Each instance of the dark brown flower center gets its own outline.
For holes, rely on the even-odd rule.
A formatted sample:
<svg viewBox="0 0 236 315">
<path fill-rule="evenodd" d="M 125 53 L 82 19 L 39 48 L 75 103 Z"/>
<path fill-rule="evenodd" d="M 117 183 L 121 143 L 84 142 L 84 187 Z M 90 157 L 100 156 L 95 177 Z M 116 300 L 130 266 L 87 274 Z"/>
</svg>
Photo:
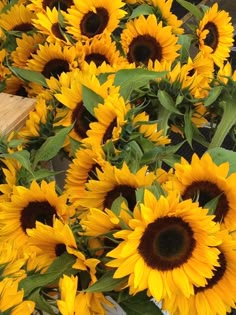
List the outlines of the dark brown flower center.
<svg viewBox="0 0 236 315">
<path fill-rule="evenodd" d="M 220 266 L 215 268 L 213 272 L 214 274 L 212 278 L 211 279 L 207 279 L 207 284 L 203 287 L 194 287 L 194 290 L 195 294 L 202 292 L 206 290 L 214 287 L 224 276 L 227 266 L 226 258 L 225 257 L 223 253 L 221 252 L 219 255 L 219 262 Z"/>
<path fill-rule="evenodd" d="M 12 28 L 12 32 L 13 31 L 27 32 L 33 30 L 33 27 L 31 23 L 22 23 L 20 24 L 13 27 L 15 28 Z"/>
<path fill-rule="evenodd" d="M 57 217 L 57 213 L 55 208 L 52 206 L 46 201 L 40 202 L 35 201 L 33 202 L 29 202 L 29 204 L 23 209 L 22 210 L 20 219 L 21 225 L 21 227 L 25 233 L 26 229 L 31 228 L 29 229 L 35 228 L 36 224 L 36 220 L 44 224 L 51 226 L 53 226 L 53 216 Z"/>
<path fill-rule="evenodd" d="M 205 25 L 204 29 L 209 31 L 207 35 L 206 34 L 205 42 L 204 40 L 205 45 L 209 46 L 213 49 L 213 53 L 215 51 L 218 45 L 219 39 L 219 35 L 218 30 L 216 26 L 213 22 L 209 22 Z"/>
<path fill-rule="evenodd" d="M 51 60 L 46 63 L 42 72 L 42 73 L 46 78 L 50 78 L 52 76 L 56 78 L 62 74 L 64 72 L 69 72 L 69 65 L 68 61 L 62 59 L 56 58 Z"/>
<path fill-rule="evenodd" d="M 82 139 L 88 136 L 86 134 L 89 129 L 89 124 L 96 121 L 96 119 L 85 107 L 82 102 L 79 102 L 73 111 L 72 114 L 72 123 L 76 123 L 74 125 L 74 130 L 78 136 Z"/>
<path fill-rule="evenodd" d="M 51 27 L 51 30 L 55 37 L 57 37 L 59 39 L 64 40 L 64 37 L 61 31 L 59 23 L 53 23 Z"/>
<path fill-rule="evenodd" d="M 190 258 L 194 248 L 196 242 L 193 236 L 193 232 L 191 228 L 188 223 L 184 221 L 179 217 L 166 217 L 159 218 L 152 223 L 148 225 L 141 238 L 138 250 L 141 255 L 148 266 L 153 269 L 164 270 L 171 270 L 179 267 L 186 262 Z"/>
<path fill-rule="evenodd" d="M 58 243 L 60 244 L 56 244 L 55 249 L 55 253 L 57 257 L 61 256 L 62 254 L 66 252 L 66 245 L 62 243 Z"/>
<path fill-rule="evenodd" d="M 104 55 L 97 53 L 92 53 L 90 54 L 85 57 L 85 61 L 90 64 L 92 62 L 94 62 L 95 63 L 97 67 L 101 65 L 104 62 L 108 64 L 110 64 L 108 60 Z"/>
<path fill-rule="evenodd" d="M 196 196 L 201 207 L 204 207 L 205 204 L 209 202 L 213 199 L 219 197 L 217 205 L 214 212 L 215 218 L 214 220 L 218 222 L 223 222 L 225 217 L 227 214 L 229 210 L 229 204 L 226 196 L 222 190 L 220 190 L 216 184 L 206 181 L 196 181 L 187 187 L 182 195 L 182 198 L 186 200 L 187 199 L 196 199 Z"/>
<path fill-rule="evenodd" d="M 73 1 L 71 0 L 43 0 L 42 2 L 42 6 L 45 11 L 47 6 L 48 7 L 51 9 L 53 9 L 55 7 L 56 9 L 60 8 L 60 10 L 66 11 L 69 7 L 73 5 Z"/>
<path fill-rule="evenodd" d="M 105 131 L 102 141 L 103 145 L 104 144 L 108 141 L 106 140 L 110 140 L 112 137 L 113 130 L 117 125 L 117 118 L 114 118 L 114 119 L 107 128 L 106 133 Z"/>
<path fill-rule="evenodd" d="M 90 38 L 94 37 L 95 35 L 100 34 L 104 31 L 108 23 L 109 19 L 109 15 L 106 9 L 101 7 L 102 8 L 96 8 L 96 13 L 90 11 L 83 17 L 80 25 L 81 33 L 81 34 Z"/>
<path fill-rule="evenodd" d="M 25 97 L 29 96 L 28 95 L 27 91 L 23 85 L 21 85 L 14 94 L 20 96 Z"/>
<path fill-rule="evenodd" d="M 135 37 L 130 44 L 129 49 L 127 56 L 128 61 L 131 63 L 135 62 L 138 66 L 140 64 L 147 65 L 149 60 L 155 61 L 156 60 L 161 61 L 163 57 L 162 52 L 162 48 L 160 44 L 156 41 L 156 39 L 148 35 L 140 35 L 136 37 Z"/>
<path fill-rule="evenodd" d="M 133 210 L 136 204 L 136 201 L 135 188 L 127 185 L 119 185 L 115 187 L 114 186 L 113 190 L 109 191 L 106 196 L 104 202 L 104 208 L 112 209 L 111 208 L 112 204 L 116 198 L 120 197 L 121 196 L 127 200 L 128 206 L 130 210 Z"/>
</svg>

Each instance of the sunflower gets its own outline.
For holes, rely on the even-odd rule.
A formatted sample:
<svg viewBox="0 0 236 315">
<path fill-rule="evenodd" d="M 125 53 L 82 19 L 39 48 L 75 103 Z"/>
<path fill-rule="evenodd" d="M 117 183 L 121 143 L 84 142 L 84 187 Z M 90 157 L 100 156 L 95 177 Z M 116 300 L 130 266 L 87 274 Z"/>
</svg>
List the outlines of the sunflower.
<svg viewBox="0 0 236 315">
<path fill-rule="evenodd" d="M 45 272 L 47 269 L 56 258 L 67 252 L 69 248 L 77 249 L 76 241 L 72 231 L 69 225 L 63 223 L 59 220 L 55 219 L 52 226 L 46 225 L 37 220 L 35 228 L 27 229 L 27 233 L 29 237 L 29 241 L 28 242 L 29 246 L 33 246 L 33 248 L 36 252 L 36 256 L 35 258 L 38 265 L 42 272 Z M 77 263 L 79 266 L 79 258 L 80 260 L 80 269 L 86 270 L 86 266 L 82 263 L 85 259 L 83 254 L 77 250 Z"/>
<path fill-rule="evenodd" d="M 129 221 L 129 230 L 123 230 L 114 234 L 115 238 L 123 239 L 116 248 L 106 255 L 113 258 L 106 266 L 116 268 L 113 278 L 122 278 L 128 276 L 128 285 L 132 294 L 148 289 L 149 294 L 159 301 L 167 296 L 171 298 L 176 295 L 181 294 L 187 298 L 194 293 L 194 286 L 205 286 L 207 279 L 212 277 L 214 268 L 219 265 L 218 261 L 219 251 L 216 247 L 220 244 L 221 240 L 218 235 L 219 227 L 213 220 L 213 216 L 209 216 L 206 209 L 199 208 L 197 203 L 192 203 L 192 200 L 179 201 L 179 197 L 174 193 L 170 194 L 166 197 L 162 196 L 158 199 L 149 191 L 147 189 L 144 193 L 144 203 L 137 206 L 134 210 L 134 218 Z"/>
<path fill-rule="evenodd" d="M 64 42 L 69 42 L 63 34 L 63 29 L 60 25 L 59 20 L 59 13 L 58 11 L 55 7 L 51 10 L 48 6 L 45 11 L 46 12 L 39 12 L 36 14 L 37 18 L 33 20 L 33 24 L 37 30 L 38 29 L 43 35 L 44 33 L 47 37 L 46 41 L 54 43 L 55 41 Z"/>
<path fill-rule="evenodd" d="M 174 166 L 175 172 L 169 179 L 163 187 L 168 190 L 177 189 L 184 200 L 189 198 L 197 200 L 200 206 L 207 205 L 211 200 L 215 199 L 217 202 L 214 212 L 215 217 L 215 221 L 220 222 L 230 229 L 234 229 L 236 220 L 235 216 L 236 210 L 236 195 L 235 188 L 236 174 L 234 173 L 228 176 L 229 170 L 229 165 L 228 161 L 217 166 L 213 161 L 210 155 L 206 152 L 200 159 L 195 153 L 192 157 L 191 163 L 187 162 L 183 157 L 180 163 L 175 163 Z"/>
<path fill-rule="evenodd" d="M 16 95 L 24 97 L 28 97 L 32 98 L 35 97 L 37 92 L 35 91 L 34 86 L 32 83 L 33 82 L 27 82 L 14 75 L 10 75 L 12 76 L 6 78 L 5 82 L 5 86 L 3 92 L 9 94 Z"/>
<path fill-rule="evenodd" d="M 231 18 L 228 12 L 223 10 L 219 11 L 218 8 L 218 4 L 214 3 L 211 8 L 206 11 L 203 17 L 200 21 L 196 33 L 198 40 L 199 49 L 202 55 L 206 58 L 212 58 L 215 64 L 220 67 L 223 63 L 229 56 L 231 47 L 233 46 L 233 36 L 234 28 L 231 22 Z"/>
<path fill-rule="evenodd" d="M 32 24 L 32 19 L 35 18 L 35 14 L 22 4 L 15 4 L 5 13 L 1 13 L 0 16 L 0 27 L 7 31 L 13 31 L 28 32 L 33 30 L 34 28 Z"/>
<path fill-rule="evenodd" d="M 186 315 L 190 314 L 195 315 L 201 314 L 224 315 L 231 313 L 231 308 L 235 308 L 236 297 L 236 286 L 235 282 L 236 272 L 236 243 L 228 233 L 225 229 L 221 234 L 222 242 L 218 247 L 220 251 L 219 258 L 219 266 L 217 266 L 213 272 L 213 276 L 209 279 L 208 278 L 205 286 L 194 286 L 194 294 L 187 299 L 183 296 L 177 296 L 172 299 L 164 299 L 164 308 L 168 310 L 172 314 Z"/>
<path fill-rule="evenodd" d="M 232 65 L 228 61 L 218 70 L 217 75 L 217 79 L 219 80 L 226 85 L 228 84 L 229 78 L 236 82 L 236 70 L 233 70 Z"/>
<path fill-rule="evenodd" d="M 60 7 L 60 11 L 67 11 L 74 3 L 74 1 L 72 0 L 30 0 L 28 5 L 26 6 L 31 10 L 35 12 L 40 12 L 48 10 L 46 9 L 48 8 L 52 10 L 54 8 L 59 9 Z"/>
<path fill-rule="evenodd" d="M 89 65 L 92 61 L 97 67 L 98 68 L 104 63 L 110 65 L 111 67 L 114 66 L 122 64 L 126 62 L 124 58 L 120 56 L 120 52 L 117 50 L 115 42 L 111 40 L 110 36 L 103 36 L 100 38 L 96 37 L 87 42 L 83 47 L 84 51 L 84 62 L 88 63 Z M 82 71 L 84 69 L 83 65 L 82 63 L 81 67 Z"/>
<path fill-rule="evenodd" d="M 89 128 L 89 123 L 96 121 L 96 117 L 89 112 L 84 105 L 83 101 L 82 90 L 82 86 L 84 86 L 98 95 L 101 100 L 106 97 L 111 86 L 111 82 L 108 80 L 102 85 L 93 73 L 86 73 L 76 70 L 66 75 L 63 75 L 60 84 L 60 92 L 55 93 L 55 98 L 62 104 L 66 106 L 63 108 L 58 113 L 56 117 L 57 121 L 57 125 L 68 126 L 74 123 L 74 127 L 69 135 L 74 139 L 80 141 L 86 137 L 87 132 Z"/>
<path fill-rule="evenodd" d="M 84 194 L 86 187 L 85 186 L 89 179 L 97 179 L 97 174 L 96 170 L 99 169 L 101 170 L 104 166 L 106 162 L 102 149 L 98 147 L 94 149 L 89 147 L 80 147 L 76 152 L 75 157 L 67 170 L 65 184 L 65 190 L 68 195 L 69 199 L 72 203 Z"/>
<path fill-rule="evenodd" d="M 143 167 L 136 172 L 137 173 L 132 173 L 125 162 L 120 170 L 119 169 L 107 163 L 104 167 L 103 171 L 97 170 L 97 180 L 90 179 L 86 186 L 87 190 L 85 196 L 79 199 L 78 198 L 78 203 L 82 206 L 89 208 L 94 208 L 103 209 L 107 208 L 110 209 L 114 200 L 120 196 L 126 199 L 130 210 L 133 210 L 136 203 L 136 197 L 135 192 L 137 188 L 143 187 L 151 185 L 154 181 L 156 177 L 152 172 L 147 173 L 147 166 Z"/>
<path fill-rule="evenodd" d="M 121 34 L 121 44 L 127 59 L 131 63 L 135 62 L 138 65 L 147 65 L 150 59 L 154 62 L 156 59 L 161 63 L 165 61 L 173 62 L 179 54 L 177 52 L 180 47 L 177 43 L 178 37 L 172 34 L 172 30 L 170 26 L 163 26 L 162 22 L 157 22 L 155 15 L 151 14 L 146 18 L 142 15 L 134 20 L 127 22 L 125 28 Z"/>
<path fill-rule="evenodd" d="M 185 31 L 184 30 L 181 26 L 183 22 L 180 20 L 178 20 L 177 16 L 171 12 L 171 8 L 172 6 L 173 0 L 148 0 L 148 2 L 151 6 L 155 8 L 156 13 L 158 20 L 162 20 L 164 25 L 166 26 L 167 25 L 172 27 L 172 32 L 175 34 L 181 34 Z"/>
<path fill-rule="evenodd" d="M 12 73 L 11 72 L 8 67 L 6 67 L 5 63 L 5 59 L 8 55 L 8 53 L 6 49 L 1 49 L 0 52 L 0 82 L 4 82 L 4 81 L 7 77 L 8 76 Z"/>
<path fill-rule="evenodd" d="M 16 160 L 12 159 L 2 159 L 0 163 L 1 163 L 1 171 L 3 174 L 3 180 L 1 180 L 0 185 L 0 201 L 9 201 L 12 193 L 13 192 L 13 188 L 17 183 L 17 175 L 21 167 L 20 163 Z"/>
<path fill-rule="evenodd" d="M 19 246 L 24 245 L 28 240 L 27 229 L 31 229 L 35 227 L 36 221 L 39 221 L 51 226 L 53 225 L 53 217 L 62 218 L 66 222 L 73 213 L 68 212 L 68 206 L 66 205 L 67 195 L 58 196 L 55 191 L 55 182 L 47 183 L 43 180 L 40 186 L 36 181 L 33 181 L 29 188 L 22 186 L 15 186 L 9 202 L 8 201 L 0 203 L 0 211 L 1 241 L 14 239 Z"/>
<path fill-rule="evenodd" d="M 11 278 L 4 278 L 0 283 L 0 297 L 1 295 L 0 304 L 0 311 L 5 313 L 5 312 L 13 315 L 22 314 L 27 315 L 31 315 L 34 310 L 35 304 L 35 302 L 31 301 L 23 301 L 24 296 L 24 292 L 23 289 L 19 290 L 18 287 L 18 282 L 14 280 Z"/>
<path fill-rule="evenodd" d="M 25 68 L 27 63 L 30 58 L 31 60 L 31 55 L 35 53 L 37 49 L 39 44 L 43 44 L 46 38 L 46 36 L 42 34 L 38 33 L 33 33 L 35 34 L 30 35 L 23 33 L 21 37 L 22 38 L 16 38 L 16 42 L 17 46 L 15 50 L 11 53 L 11 57 L 13 65 L 16 67 L 21 68 Z"/>
<path fill-rule="evenodd" d="M 76 276 L 71 275 L 70 277 L 66 275 L 63 275 L 63 276 L 59 281 L 60 298 L 56 302 L 60 312 L 60 314 L 65 315 L 70 315 L 75 314 L 75 299 L 77 291 L 78 279 L 78 277 Z"/>
<path fill-rule="evenodd" d="M 83 1 L 75 0 L 75 4 L 72 8 L 68 9 L 68 12 L 65 16 L 65 21 L 67 25 L 66 30 L 77 40 L 86 39 L 91 38 L 95 36 L 99 36 L 105 33 L 110 34 L 115 30 L 119 23 L 119 20 L 126 15 L 126 11 L 121 9 L 125 4 L 121 0 L 107 1 L 101 0 L 97 0 Z"/>
<path fill-rule="evenodd" d="M 74 46 L 64 46 L 58 42 L 55 43 L 44 43 L 44 45 L 40 44 L 36 52 L 37 53 L 32 54 L 32 57 L 27 64 L 27 68 L 41 73 L 47 78 L 49 78 L 52 76 L 57 78 L 59 76 L 64 72 L 68 72 L 77 67 L 78 64 L 76 59 L 80 58 L 80 54 Z"/>
</svg>

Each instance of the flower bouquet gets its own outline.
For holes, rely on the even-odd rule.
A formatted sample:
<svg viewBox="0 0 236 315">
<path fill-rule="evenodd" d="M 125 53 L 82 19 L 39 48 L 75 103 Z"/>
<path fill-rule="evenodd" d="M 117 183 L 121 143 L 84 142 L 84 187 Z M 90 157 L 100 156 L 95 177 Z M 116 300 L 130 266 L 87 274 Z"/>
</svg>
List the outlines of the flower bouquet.
<svg viewBox="0 0 236 315">
<path fill-rule="evenodd" d="M 73 315 L 137 314 L 156 315 L 168 313 L 172 315 L 218 315 L 233 314 L 236 301 L 236 194 L 235 137 L 236 115 L 236 75 L 230 63 L 230 51 L 233 45 L 234 30 L 229 12 L 220 9 L 217 3 L 211 4 L 204 0 L 197 5 L 190 1 L 176 0 L 192 16 L 183 23 L 172 9 L 173 0 L 113 0 L 0 0 L 0 60 L 1 92 L 35 99 L 35 106 L 22 128 L 0 138 L 0 273 L 0 313 L 5 315 L 50 314 Z M 59 160 L 64 161 L 64 169 L 60 169 Z"/>
</svg>

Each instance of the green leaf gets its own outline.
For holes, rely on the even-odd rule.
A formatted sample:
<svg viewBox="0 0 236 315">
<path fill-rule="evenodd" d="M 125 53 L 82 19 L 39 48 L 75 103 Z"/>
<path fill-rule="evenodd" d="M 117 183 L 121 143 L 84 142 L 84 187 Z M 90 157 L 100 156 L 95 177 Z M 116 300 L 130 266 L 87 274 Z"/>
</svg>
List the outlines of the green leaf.
<svg viewBox="0 0 236 315">
<path fill-rule="evenodd" d="M 103 98 L 92 90 L 87 87 L 83 85 L 82 86 L 82 92 L 83 104 L 90 113 L 90 114 L 94 116 L 94 108 L 98 106 L 99 103 L 103 104 L 104 101 Z"/>
<path fill-rule="evenodd" d="M 138 68 L 136 69 L 123 69 L 116 72 L 114 81 L 114 85 L 119 86 L 120 86 L 120 94 L 125 98 L 123 99 L 128 100 L 130 98 L 132 91 L 141 87 L 143 87 L 147 85 L 151 80 L 155 80 L 164 76 L 167 72 L 161 72 L 151 71 L 144 69 Z"/>
<path fill-rule="evenodd" d="M 209 93 L 205 100 L 204 99 L 204 104 L 206 107 L 209 106 L 215 102 L 220 95 L 223 89 L 223 86 L 217 86 L 213 88 L 212 88 Z"/>
<path fill-rule="evenodd" d="M 180 111 L 177 109 L 174 101 L 170 95 L 165 91 L 163 90 L 158 90 L 158 98 L 162 106 L 166 109 L 172 113 L 176 113 L 182 115 Z"/>
<path fill-rule="evenodd" d="M 139 17 L 141 15 L 149 15 L 154 13 L 153 7 L 149 5 L 145 4 L 141 4 L 143 5 L 140 5 L 132 11 L 132 13 L 129 18 L 129 19 L 133 19 Z"/>
<path fill-rule="evenodd" d="M 29 82 L 35 82 L 43 86 L 44 87 L 48 87 L 46 81 L 45 77 L 40 73 L 32 70 L 17 68 L 18 67 L 13 67 L 8 64 L 9 69 L 11 70 L 13 74 L 23 80 L 25 80 Z"/>
<path fill-rule="evenodd" d="M 183 35 L 178 35 L 178 42 L 181 46 L 180 53 L 180 59 L 181 63 L 186 63 L 190 55 L 191 37 L 187 34 L 181 34 Z"/>
<path fill-rule="evenodd" d="M 118 216 L 119 216 L 120 212 L 122 208 L 122 206 L 121 206 L 123 202 L 126 204 L 127 204 L 127 200 L 123 197 L 121 195 L 115 199 L 112 204 L 111 209 L 114 214 Z"/>
<path fill-rule="evenodd" d="M 26 150 L 21 150 L 23 151 L 19 151 L 12 153 L 8 154 L 6 153 L 0 154 L 0 157 L 8 158 L 10 159 L 14 159 L 18 161 L 24 169 L 25 168 L 32 176 L 33 174 L 31 166 L 30 157 L 30 153 Z"/>
<path fill-rule="evenodd" d="M 33 165 L 33 169 L 35 167 L 39 161 L 47 161 L 55 157 L 63 146 L 64 143 L 67 136 L 74 126 L 72 124 L 71 126 L 63 128 L 53 136 L 49 137 L 41 146 L 36 153 Z"/>
<path fill-rule="evenodd" d="M 85 290 L 83 291 L 86 292 L 107 292 L 111 291 L 115 289 L 119 286 L 122 285 L 127 282 L 127 278 L 123 278 L 115 279 L 113 278 L 114 272 L 115 271 L 108 271 L 100 278 L 99 278 L 97 282 L 96 282 L 91 286 Z"/>
<path fill-rule="evenodd" d="M 192 148 L 193 131 L 191 117 L 192 119 L 192 112 L 190 109 L 188 112 L 187 110 L 185 114 L 184 115 L 184 133 L 187 140 L 187 141 Z"/>
<path fill-rule="evenodd" d="M 34 172 L 31 179 L 30 180 L 30 181 L 34 179 L 37 180 L 41 180 L 47 178 L 53 177 L 59 174 L 64 172 L 62 171 L 49 171 L 51 170 L 40 168 L 42 169 L 40 169 L 36 171 L 34 171 Z"/>
<path fill-rule="evenodd" d="M 215 147 L 217 148 L 208 149 L 210 150 L 206 151 L 210 154 L 215 164 L 219 165 L 223 163 L 228 162 L 229 164 L 229 171 L 228 175 L 229 175 L 236 172 L 236 152 L 219 147 Z"/>
<path fill-rule="evenodd" d="M 177 2 L 192 14 L 197 20 L 201 20 L 201 19 L 203 15 L 203 13 L 201 11 L 196 5 L 184 0 L 176 0 Z"/>
<path fill-rule="evenodd" d="M 28 296 L 28 300 L 33 301 L 36 303 L 36 309 L 46 312 L 48 314 L 55 315 L 55 312 L 50 305 L 46 299 L 42 296 L 41 289 L 38 289 L 34 291 Z"/>
<path fill-rule="evenodd" d="M 75 262 L 76 259 L 75 256 L 65 253 L 55 259 L 46 272 L 47 273 L 41 274 L 37 273 L 35 274 L 29 275 L 25 278 L 19 283 L 19 289 L 23 288 L 24 290 L 25 297 L 27 297 L 36 289 L 44 287 L 50 284 L 56 283 L 63 274 L 75 274 L 77 271 L 72 268 L 72 266 Z"/>
<path fill-rule="evenodd" d="M 208 202 L 205 205 L 204 203 L 204 208 L 208 209 L 208 214 L 210 215 L 214 214 L 214 212 L 218 204 L 219 198 L 222 196 L 220 195 L 212 199 Z"/>
</svg>

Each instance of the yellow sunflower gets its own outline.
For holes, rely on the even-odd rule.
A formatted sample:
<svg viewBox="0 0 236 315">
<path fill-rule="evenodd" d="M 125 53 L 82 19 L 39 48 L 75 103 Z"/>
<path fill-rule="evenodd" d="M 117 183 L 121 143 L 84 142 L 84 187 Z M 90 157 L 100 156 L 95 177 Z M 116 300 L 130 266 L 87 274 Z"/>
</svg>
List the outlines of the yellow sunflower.
<svg viewBox="0 0 236 315">
<path fill-rule="evenodd" d="M 69 44 L 69 42 L 65 36 L 63 35 L 63 31 L 59 23 L 59 13 L 57 9 L 57 8 L 50 9 L 48 6 L 44 12 L 39 12 L 36 14 L 37 18 L 33 20 L 33 24 L 37 30 L 38 29 L 43 35 L 44 33 L 47 37 L 47 41 L 53 43 L 57 41 L 68 42 Z"/>
<path fill-rule="evenodd" d="M 78 203 L 82 206 L 89 208 L 94 208 L 103 209 L 107 208 L 110 209 L 114 200 L 120 196 L 126 199 L 130 210 L 133 210 L 136 203 L 136 199 L 135 192 L 137 188 L 143 187 L 151 185 L 154 181 L 156 177 L 152 172 L 147 173 L 147 166 L 143 167 L 135 173 L 133 173 L 129 170 L 128 166 L 124 163 L 121 169 L 119 169 L 107 163 L 104 167 L 102 172 L 97 169 L 97 180 L 90 179 L 86 186 L 87 190 L 84 197 L 78 199 Z"/>
<path fill-rule="evenodd" d="M 1 13 L 0 16 L 0 27 L 7 31 L 14 31 L 27 32 L 33 30 L 32 19 L 35 18 L 35 14 L 26 7 L 25 5 L 21 4 L 15 4 L 5 13 Z"/>
<path fill-rule="evenodd" d="M 11 72 L 8 67 L 6 67 L 5 63 L 5 59 L 8 55 L 8 53 L 6 49 L 1 49 L 0 52 L 0 82 L 4 82 L 4 81 L 7 77 L 8 76 L 12 73 Z M 0 36 L 1 38 L 1 34 Z"/>
<path fill-rule="evenodd" d="M 148 3 L 155 8 L 158 19 L 163 21 L 164 25 L 167 25 L 172 27 L 172 32 L 175 34 L 181 34 L 185 31 L 184 30 L 181 26 L 183 22 L 180 20 L 178 20 L 177 16 L 171 12 L 171 8 L 172 6 L 173 0 L 148 0 Z"/>
<path fill-rule="evenodd" d="M 40 268 L 42 272 L 45 272 L 52 262 L 58 257 L 67 252 L 69 248 L 77 249 L 76 241 L 72 231 L 69 225 L 63 223 L 59 220 L 55 219 L 52 226 L 46 225 L 37 220 L 36 227 L 31 229 L 27 229 L 27 233 L 29 237 L 28 244 L 29 246 L 33 246 L 33 248 L 36 252 L 35 260 L 37 261 L 38 269 Z M 79 265 L 79 258 L 80 260 L 80 270 L 86 270 L 86 267 L 83 262 L 84 262 L 85 258 L 83 254 L 77 250 L 77 265 Z"/>
<path fill-rule="evenodd" d="M 31 301 L 23 301 L 24 296 L 24 292 L 23 289 L 19 290 L 18 287 L 18 282 L 14 280 L 11 278 L 4 278 L 0 283 L 0 297 L 1 295 L 0 304 L 0 311 L 2 312 L 6 312 L 12 315 L 17 315 L 22 314 L 27 315 L 31 315 L 34 310 L 35 304 L 35 302 Z"/>
<path fill-rule="evenodd" d="M 59 281 L 60 298 L 56 302 L 60 312 L 60 314 L 65 315 L 70 315 L 75 314 L 75 299 L 77 292 L 78 281 L 78 277 L 76 276 L 71 275 L 70 277 L 66 275 L 63 275 L 63 276 Z"/>
<path fill-rule="evenodd" d="M 70 216 L 73 215 L 66 204 L 67 196 L 65 195 L 58 196 L 55 190 L 55 182 L 47 183 L 43 180 L 40 186 L 36 181 L 33 181 L 29 188 L 22 186 L 14 186 L 10 201 L 5 201 L 0 204 L 0 215 L 1 235 L 0 237 L 1 241 L 14 239 L 19 246 L 24 245 L 28 240 L 28 236 L 26 230 L 34 228 L 37 220 L 51 226 L 53 225 L 53 218 L 56 217 L 67 221 Z"/>
<path fill-rule="evenodd" d="M 228 61 L 218 70 L 217 75 L 217 79 L 221 81 L 222 83 L 227 84 L 229 79 L 229 77 L 234 81 L 236 81 L 236 70 L 233 70 L 232 65 Z"/>
<path fill-rule="evenodd" d="M 138 206 L 134 210 L 134 218 L 129 221 L 129 230 L 123 230 L 114 234 L 115 238 L 123 239 L 119 245 L 106 255 L 113 258 L 106 266 L 116 268 L 113 278 L 122 278 L 128 276 L 128 285 L 132 294 L 148 289 L 148 293 L 158 301 L 167 296 L 171 298 L 181 294 L 187 298 L 194 293 L 194 286 L 206 285 L 207 279 L 212 277 L 214 268 L 219 265 L 217 260 L 220 252 L 216 247 L 222 242 L 218 235 L 219 227 L 213 220 L 213 216 L 209 216 L 206 209 L 199 208 L 197 203 L 192 203 L 192 200 L 179 201 L 179 197 L 174 193 L 167 196 L 168 197 L 161 196 L 158 200 L 150 191 L 146 190 L 144 194 L 144 203 Z"/>
<path fill-rule="evenodd" d="M 228 231 L 223 231 L 221 236 L 222 240 L 222 244 L 219 245 L 220 254 L 219 255 L 219 266 L 217 266 L 213 272 L 213 276 L 209 279 L 208 278 L 205 286 L 194 286 L 194 294 L 187 299 L 185 296 L 177 295 L 172 299 L 164 299 L 163 307 L 168 310 L 170 314 L 183 315 L 197 315 L 201 314 L 222 315 L 229 314 L 234 307 L 235 309 L 236 297 L 236 285 L 235 281 L 236 273 L 236 243 L 228 233 Z"/>
<path fill-rule="evenodd" d="M 158 23 L 156 18 L 153 13 L 146 18 L 142 15 L 134 20 L 127 22 L 125 28 L 121 34 L 121 44 L 127 59 L 131 63 L 136 63 L 136 65 L 147 65 L 150 59 L 154 62 L 156 59 L 161 63 L 165 61 L 173 62 L 178 56 L 177 52 L 181 46 L 177 44 L 178 37 L 173 34 L 170 26 L 163 26 L 162 22 Z"/>
<path fill-rule="evenodd" d="M 36 71 L 42 73 L 46 78 L 50 78 L 52 76 L 56 77 L 60 76 L 64 72 L 68 72 L 77 67 L 78 64 L 77 59 L 80 58 L 80 54 L 74 46 L 65 46 L 57 42 L 55 43 L 44 43 L 44 45 L 40 44 L 36 52 L 37 53 L 32 54 L 32 58 L 28 61 L 27 66 L 28 69 Z"/>
<path fill-rule="evenodd" d="M 84 143 L 90 144 L 93 146 L 102 145 L 111 140 L 114 141 L 118 140 L 120 136 L 122 130 L 122 126 L 126 123 L 126 115 L 130 109 L 130 105 L 125 103 L 124 99 L 118 93 L 107 96 L 104 100 L 104 104 L 99 104 L 94 110 L 94 114 L 97 121 L 90 123 L 90 128 L 87 132 L 88 137 L 83 140 Z"/>
<path fill-rule="evenodd" d="M 80 147 L 76 152 L 75 157 L 67 170 L 66 174 L 65 185 L 65 190 L 68 195 L 70 201 L 73 202 L 83 195 L 85 191 L 86 187 L 86 183 L 87 183 L 89 179 L 97 179 L 96 170 L 98 169 L 102 169 L 106 163 L 104 154 L 101 148 L 97 147 L 95 149 L 91 147 L 92 148 L 86 147 Z"/>
<path fill-rule="evenodd" d="M 28 5 L 27 6 L 34 12 L 39 12 L 46 11 L 47 8 L 51 9 L 56 8 L 56 9 L 60 8 L 61 11 L 67 11 L 74 3 L 74 1 L 72 0 L 30 0 Z"/>
<path fill-rule="evenodd" d="M 198 40 L 199 49 L 202 55 L 206 58 L 212 58 L 216 65 L 220 67 L 223 63 L 229 56 L 231 47 L 233 46 L 233 38 L 234 28 L 231 22 L 231 18 L 228 12 L 222 10 L 218 10 L 218 4 L 214 3 L 205 13 L 203 17 L 199 23 L 196 33 Z"/>
<path fill-rule="evenodd" d="M 191 163 L 182 158 L 180 163 L 176 163 L 174 166 L 175 173 L 170 176 L 169 180 L 164 184 L 164 188 L 169 191 L 176 189 L 184 200 L 189 198 L 197 200 L 202 207 L 215 198 L 218 198 L 214 213 L 216 221 L 221 223 L 231 230 L 235 228 L 235 224 L 236 220 L 235 216 L 236 210 L 236 195 L 235 188 L 236 174 L 234 173 L 228 176 L 229 170 L 229 163 L 227 162 L 217 165 L 215 164 L 210 155 L 206 152 L 200 159 L 195 153 L 192 157 Z"/>
<path fill-rule="evenodd" d="M 4 178 L 0 181 L 0 201 L 9 201 L 12 193 L 13 192 L 13 188 L 17 183 L 17 174 L 21 167 L 20 163 L 16 160 L 12 159 L 3 159 L 0 161 L 1 165 L 1 171 L 4 175 L 0 176 Z"/>
<path fill-rule="evenodd" d="M 67 26 L 66 28 L 69 34 L 71 34 L 74 38 L 78 40 L 91 38 L 95 36 L 99 36 L 103 34 L 111 34 L 115 30 L 119 23 L 120 19 L 126 15 L 126 11 L 121 9 L 125 4 L 125 3 L 120 0 L 109 1 L 99 0 L 94 0 L 84 1 L 74 0 L 74 4 L 75 4 L 72 8 L 68 9 L 68 13 L 65 15 L 65 19 Z"/>
<path fill-rule="evenodd" d="M 87 42 L 83 47 L 84 53 L 84 59 L 81 66 L 82 71 L 84 70 L 84 66 L 83 63 L 85 62 L 89 64 L 92 62 L 97 66 L 97 68 L 101 66 L 104 63 L 110 65 L 111 67 L 114 66 L 118 65 L 123 64 L 126 62 L 125 58 L 121 57 L 120 53 L 116 46 L 115 42 L 111 40 L 110 36 L 103 36 L 100 38 L 96 37 Z"/>
<path fill-rule="evenodd" d="M 35 53 L 37 49 L 39 44 L 43 44 L 45 40 L 45 35 L 39 33 L 35 33 L 31 35 L 30 35 L 23 33 L 21 37 L 22 38 L 16 38 L 16 42 L 17 46 L 15 50 L 11 53 L 11 57 L 13 65 L 16 67 L 21 68 L 25 68 L 28 61 L 31 57 L 31 55 Z"/>
</svg>

